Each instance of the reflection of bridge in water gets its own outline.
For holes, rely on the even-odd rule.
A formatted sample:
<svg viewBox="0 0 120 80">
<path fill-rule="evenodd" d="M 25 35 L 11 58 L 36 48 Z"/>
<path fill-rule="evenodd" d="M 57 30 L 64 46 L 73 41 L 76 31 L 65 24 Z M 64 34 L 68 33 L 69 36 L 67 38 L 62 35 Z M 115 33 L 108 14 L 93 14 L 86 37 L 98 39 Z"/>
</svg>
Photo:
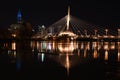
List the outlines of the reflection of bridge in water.
<svg viewBox="0 0 120 80">
<path fill-rule="evenodd" d="M 64 38 L 69 37 L 71 39 L 77 39 L 75 38 L 80 39 L 119 39 L 120 37 L 120 29 L 118 28 L 113 29 L 115 30 L 108 28 L 110 29 L 106 28 L 102 27 L 104 26 L 98 26 L 91 24 L 88 23 L 74 17 L 70 15 L 70 7 L 68 7 L 68 14 L 64 17 L 47 28 L 43 38 L 45 38 L 45 39 L 50 37 L 55 38 L 62 37 Z M 37 38 L 39 35 L 37 34 L 37 37 L 36 35 L 33 37 Z"/>
<path fill-rule="evenodd" d="M 31 48 L 33 49 L 32 51 L 38 50 L 36 51 L 41 53 L 42 53 L 42 52 L 47 54 L 60 55 L 67 55 L 65 54 L 74 55 L 80 55 L 82 52 L 79 51 L 84 51 L 83 53 L 87 51 L 88 51 L 92 50 L 93 52 L 96 51 L 94 52 L 98 51 L 97 52 L 101 50 L 105 51 L 114 50 L 118 50 L 119 53 L 120 51 L 120 42 L 84 42 L 86 41 L 80 42 L 72 42 L 74 41 L 64 43 L 60 42 L 53 42 L 55 41 L 51 42 L 45 41 L 40 42 L 36 41 L 32 41 L 31 44 Z"/>
<path fill-rule="evenodd" d="M 46 41 L 48 42 L 43 41 L 44 42 L 42 42 L 35 41 L 31 42 L 31 48 L 34 50 L 32 50 L 35 55 L 37 51 L 38 56 L 37 56 L 40 61 L 40 58 L 43 63 L 45 59 L 45 57 L 47 57 L 59 63 L 60 63 L 60 65 L 66 68 L 68 73 L 69 73 L 69 69 L 72 67 L 73 67 L 78 64 L 82 63 L 87 60 L 88 60 L 88 63 L 91 59 L 99 59 L 103 60 L 107 62 L 109 62 L 109 60 L 117 61 L 120 62 L 120 42 L 83 42 L 85 41 L 81 42 L 73 42 L 73 41 L 65 43 L 59 43 L 52 41 L 54 42 L 50 42 Z"/>
</svg>

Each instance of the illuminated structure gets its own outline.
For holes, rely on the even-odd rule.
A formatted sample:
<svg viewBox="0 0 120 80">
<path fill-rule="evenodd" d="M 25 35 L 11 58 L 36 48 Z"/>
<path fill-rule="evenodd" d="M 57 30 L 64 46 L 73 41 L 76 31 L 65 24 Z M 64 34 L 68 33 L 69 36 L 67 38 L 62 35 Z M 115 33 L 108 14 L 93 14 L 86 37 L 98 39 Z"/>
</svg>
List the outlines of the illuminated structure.
<svg viewBox="0 0 120 80">
<path fill-rule="evenodd" d="M 102 26 L 94 25 L 86 22 L 70 15 L 70 6 L 68 6 L 68 11 L 67 15 L 54 23 L 47 28 L 45 32 L 44 36 L 42 36 L 39 34 L 34 36 L 34 38 L 38 39 L 36 38 L 40 37 L 48 40 L 63 40 L 61 39 L 66 40 L 101 40 L 99 41 L 110 40 L 108 41 L 112 40 L 112 41 L 120 39 L 120 31 L 118 28 L 118 32 L 116 28 L 114 28 L 114 30 L 109 28 L 109 29 Z"/>
<path fill-rule="evenodd" d="M 46 37 L 44 38 L 46 38 L 50 37 L 48 36 L 53 37 L 57 39 L 60 38 L 61 39 L 65 39 L 66 41 L 66 38 L 72 40 L 77 38 L 76 30 L 75 32 L 72 28 L 73 28 L 73 26 L 69 24 L 73 24 L 72 23 L 74 19 L 75 18 L 71 16 L 70 13 L 70 6 L 68 6 L 68 11 L 67 15 L 58 21 L 47 28 L 46 30 L 47 34 L 46 32 Z"/>
<path fill-rule="evenodd" d="M 17 23 L 15 24 L 11 24 L 9 28 L 7 29 L 10 31 L 12 39 L 13 38 L 20 38 L 20 30 L 21 30 L 23 26 L 22 15 L 20 9 L 17 14 Z"/>
<path fill-rule="evenodd" d="M 69 30 L 70 18 L 70 7 L 69 5 L 68 9 L 67 22 L 66 28 L 67 27 L 65 31 L 61 31 L 58 35 L 59 36 L 64 36 L 64 35 L 68 36 L 73 37 L 73 38 L 77 36 L 77 35 L 70 31 Z"/>
<path fill-rule="evenodd" d="M 45 31 L 46 27 L 44 25 L 40 26 L 38 24 L 37 29 L 38 30 L 34 30 L 34 32 L 38 32 L 33 36 L 32 37 L 33 39 L 37 38 L 38 39 L 43 38 L 45 35 Z"/>
<path fill-rule="evenodd" d="M 109 62 L 110 60 L 115 61 L 116 61 L 120 62 L 120 42 L 104 42 L 100 41 L 99 43 L 99 41 L 95 42 L 87 41 L 84 42 L 84 41 L 77 42 L 73 41 L 69 42 L 71 41 L 64 43 L 64 42 L 59 43 L 58 41 L 58 43 L 54 41 L 32 41 L 31 44 L 31 46 L 33 53 L 37 54 L 38 60 L 42 62 L 44 62 L 45 57 L 49 58 L 55 61 L 65 68 L 68 75 L 69 75 L 69 70 L 73 67 L 81 63 L 84 63 L 84 61 L 89 63 L 89 59 L 91 61 L 90 59 L 95 59 L 99 60 L 100 59 L 105 61 L 105 63 Z M 113 52 L 114 52 L 114 54 L 110 54 Z M 119 51 L 116 51 L 117 50 Z"/>
<path fill-rule="evenodd" d="M 22 15 L 20 9 L 17 14 L 17 23 L 22 23 Z"/>
<path fill-rule="evenodd" d="M 103 27 L 104 26 L 99 26 L 88 23 L 84 21 L 80 20 L 77 18 L 70 15 L 70 6 L 68 6 L 68 14 L 64 17 L 57 21 L 51 25 L 46 29 L 46 35 L 45 33 L 46 37 L 44 38 L 50 37 L 48 36 L 52 37 L 51 36 L 55 38 L 66 39 L 67 38 L 75 40 L 77 39 L 78 40 L 99 40 L 97 39 L 102 40 L 116 39 L 118 38 L 117 34 L 120 32 L 119 30 L 117 31 L 113 30 L 109 28 L 109 31 L 108 29 Z M 58 40 L 60 39 L 56 39 Z"/>
</svg>

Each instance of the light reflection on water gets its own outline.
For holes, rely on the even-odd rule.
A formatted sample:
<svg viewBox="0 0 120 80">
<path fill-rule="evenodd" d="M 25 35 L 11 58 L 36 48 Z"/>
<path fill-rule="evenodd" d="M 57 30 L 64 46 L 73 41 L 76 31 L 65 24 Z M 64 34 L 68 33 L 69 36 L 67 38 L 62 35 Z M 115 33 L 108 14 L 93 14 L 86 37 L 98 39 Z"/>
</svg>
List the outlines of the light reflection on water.
<svg viewBox="0 0 120 80">
<path fill-rule="evenodd" d="M 91 56 L 95 59 L 100 57 L 98 56 L 104 54 L 104 60 L 108 60 L 108 56 L 110 51 L 112 50 L 116 50 L 117 48 L 118 52 L 118 53 L 115 54 L 119 54 L 120 50 L 119 47 L 120 49 L 120 43 L 118 42 L 68 42 L 64 43 L 60 42 L 59 43 L 52 41 L 54 42 L 37 42 L 33 41 L 32 43 L 31 41 L 31 47 L 33 51 L 33 53 L 35 48 L 38 52 L 42 53 L 40 52 L 43 52 L 47 54 L 53 54 L 66 55 L 64 54 L 73 55 L 78 55 L 83 54 L 83 56 L 84 58 L 88 56 L 89 55 L 90 55 L 90 52 L 92 52 L 91 54 L 94 56 Z"/>
<path fill-rule="evenodd" d="M 105 64 L 108 66 L 112 66 L 108 64 L 116 64 L 118 65 L 120 61 L 120 42 L 84 42 L 86 41 L 80 42 L 72 42 L 74 41 L 68 42 L 64 42 L 46 41 L 31 41 L 26 43 L 22 43 L 13 41 L 14 42 L 1 43 L 1 45 L 3 44 L 2 50 L 3 49 L 7 50 L 7 53 L 10 59 L 9 60 L 10 63 L 16 63 L 16 66 L 17 70 L 20 70 L 23 62 L 24 61 L 28 63 L 34 58 L 34 60 L 39 62 L 46 63 L 47 60 L 51 60 L 59 64 L 60 66 L 65 68 L 68 76 L 69 76 L 70 70 L 77 66 L 80 66 L 82 64 L 91 64 L 93 60 L 94 61 L 100 61 L 98 60 L 105 62 Z M 106 73 L 111 72 L 107 68 Z M 116 73 L 113 74 L 120 75 L 120 72 Z M 118 70 L 115 71 L 119 71 L 120 69 L 118 68 L 114 68 Z M 115 66 L 113 67 L 117 67 L 119 66 Z M 108 77 L 108 74 L 107 75 Z"/>
<path fill-rule="evenodd" d="M 82 60 L 89 58 L 91 55 L 93 59 L 103 59 L 105 62 L 106 63 L 108 63 L 109 62 L 109 59 L 112 60 L 116 60 L 114 61 L 119 62 L 120 60 L 120 43 L 118 42 L 68 42 L 64 43 L 60 42 L 61 43 L 53 42 L 47 42 L 43 44 L 41 41 L 40 44 L 41 45 L 45 46 L 43 47 L 42 47 L 39 49 L 45 53 L 49 54 L 49 55 L 53 54 L 57 54 L 60 58 L 56 58 L 54 59 L 55 56 L 50 58 L 51 60 L 51 58 L 58 62 L 59 64 L 60 62 L 60 65 L 65 67 L 67 69 L 67 73 L 69 76 L 69 68 L 76 66 L 77 66 L 77 65 L 82 63 Z M 113 53 L 110 51 L 115 51 L 118 50 L 118 52 L 117 53 Z M 113 58 L 115 57 L 110 57 L 110 59 L 109 56 L 111 56 L 112 53 L 112 56 L 116 56 L 117 54 L 117 57 Z M 107 62 L 105 61 L 108 61 L 108 62 Z M 76 55 L 78 56 L 75 56 Z M 63 57 L 64 56 L 66 57 Z M 74 57 L 76 58 L 73 58 Z"/>
</svg>

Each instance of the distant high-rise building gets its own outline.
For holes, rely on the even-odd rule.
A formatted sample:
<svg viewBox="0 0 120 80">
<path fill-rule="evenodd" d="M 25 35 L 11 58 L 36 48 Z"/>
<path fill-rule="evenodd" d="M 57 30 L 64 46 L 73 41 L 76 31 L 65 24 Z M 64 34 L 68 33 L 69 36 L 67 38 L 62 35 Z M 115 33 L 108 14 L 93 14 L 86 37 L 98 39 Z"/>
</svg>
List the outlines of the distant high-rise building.
<svg viewBox="0 0 120 80">
<path fill-rule="evenodd" d="M 39 26 L 41 25 L 38 25 L 34 27 L 34 32 L 36 32 L 34 36 L 31 38 L 37 38 L 35 37 L 39 38 L 43 38 L 45 36 L 46 32 L 46 27 L 43 25 Z"/>
<path fill-rule="evenodd" d="M 20 10 L 19 8 L 16 18 L 17 16 L 17 23 L 13 24 L 12 23 L 8 29 L 11 33 L 11 36 L 14 37 L 18 37 L 16 38 L 20 37 L 20 33 L 23 28 L 23 24 L 22 15 Z"/>
</svg>

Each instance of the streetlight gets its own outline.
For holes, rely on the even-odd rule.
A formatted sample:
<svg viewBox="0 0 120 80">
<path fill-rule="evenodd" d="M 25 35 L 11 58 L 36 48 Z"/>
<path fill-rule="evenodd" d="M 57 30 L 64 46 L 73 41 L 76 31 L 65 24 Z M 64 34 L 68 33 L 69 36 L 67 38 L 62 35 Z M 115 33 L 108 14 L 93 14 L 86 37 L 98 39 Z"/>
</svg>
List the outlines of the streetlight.
<svg viewBox="0 0 120 80">
<path fill-rule="evenodd" d="M 108 29 L 105 29 L 106 35 L 107 37 L 108 33 Z"/>
</svg>

